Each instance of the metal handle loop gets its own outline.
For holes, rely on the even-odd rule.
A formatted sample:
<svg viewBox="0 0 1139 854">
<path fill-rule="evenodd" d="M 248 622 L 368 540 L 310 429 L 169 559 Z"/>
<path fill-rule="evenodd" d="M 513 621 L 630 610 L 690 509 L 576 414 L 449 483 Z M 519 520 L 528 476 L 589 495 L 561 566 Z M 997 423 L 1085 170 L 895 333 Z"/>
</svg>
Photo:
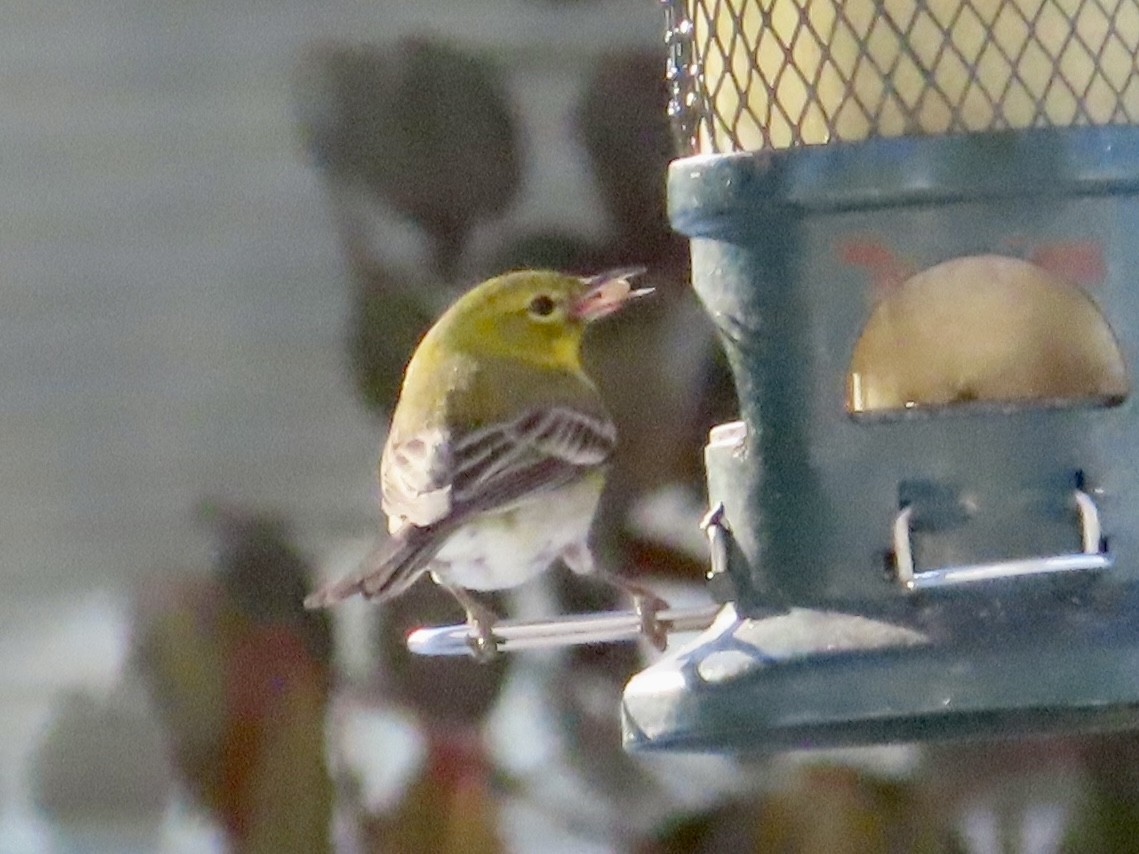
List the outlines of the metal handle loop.
<svg viewBox="0 0 1139 854">
<path fill-rule="evenodd" d="M 1081 490 L 1075 490 L 1074 497 L 1080 521 L 1082 552 L 951 567 L 915 572 L 911 539 L 912 505 L 904 507 L 895 518 L 893 525 L 893 544 L 897 581 L 908 591 L 934 589 L 967 583 L 1060 572 L 1098 570 L 1110 567 L 1113 561 L 1111 555 L 1101 550 L 1101 529 L 1097 507 L 1090 495 Z"/>
</svg>

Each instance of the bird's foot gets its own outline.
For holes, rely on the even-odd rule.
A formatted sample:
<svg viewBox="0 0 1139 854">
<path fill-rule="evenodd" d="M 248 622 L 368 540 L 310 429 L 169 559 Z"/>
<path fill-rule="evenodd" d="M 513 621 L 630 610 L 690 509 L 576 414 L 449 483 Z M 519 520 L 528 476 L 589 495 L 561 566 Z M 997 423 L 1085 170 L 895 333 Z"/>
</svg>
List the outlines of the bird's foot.
<svg viewBox="0 0 1139 854">
<path fill-rule="evenodd" d="M 498 619 L 497 615 L 465 589 L 454 585 L 443 585 L 456 598 L 466 613 L 469 631 L 467 642 L 476 661 L 488 664 L 499 656 L 498 640 L 493 631 Z"/>
<path fill-rule="evenodd" d="M 658 613 L 669 608 L 669 603 L 660 597 L 648 591 L 633 592 L 633 604 L 634 610 L 640 620 L 640 630 L 645 637 L 657 650 L 662 652 L 668 647 L 667 625 L 658 619 Z"/>
<path fill-rule="evenodd" d="M 468 635 L 467 643 L 471 650 L 474 658 L 480 663 L 489 663 L 495 660 L 500 654 L 497 638 L 494 634 L 493 629 L 497 619 L 493 613 L 486 609 L 479 609 L 475 611 L 468 611 L 467 618 L 467 623 L 471 631 Z"/>
<path fill-rule="evenodd" d="M 622 591 L 632 599 L 633 608 L 640 621 L 640 633 L 659 651 L 664 651 L 667 647 L 667 624 L 658 619 L 658 613 L 671 607 L 668 602 L 647 588 L 613 573 L 594 570 L 600 578 Z"/>
</svg>

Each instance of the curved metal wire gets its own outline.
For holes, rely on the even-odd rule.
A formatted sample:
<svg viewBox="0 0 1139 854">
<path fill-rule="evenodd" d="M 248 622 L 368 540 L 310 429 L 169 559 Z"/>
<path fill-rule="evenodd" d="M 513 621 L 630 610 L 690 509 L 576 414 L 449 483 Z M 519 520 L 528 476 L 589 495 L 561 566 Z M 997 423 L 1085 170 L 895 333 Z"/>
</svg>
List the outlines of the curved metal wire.
<svg viewBox="0 0 1139 854">
<path fill-rule="evenodd" d="M 1018 128 L 1139 123 L 1139 0 L 661 0 L 666 16 L 673 123 L 682 153 L 772 149 L 885 136 L 974 132 Z"/>
</svg>

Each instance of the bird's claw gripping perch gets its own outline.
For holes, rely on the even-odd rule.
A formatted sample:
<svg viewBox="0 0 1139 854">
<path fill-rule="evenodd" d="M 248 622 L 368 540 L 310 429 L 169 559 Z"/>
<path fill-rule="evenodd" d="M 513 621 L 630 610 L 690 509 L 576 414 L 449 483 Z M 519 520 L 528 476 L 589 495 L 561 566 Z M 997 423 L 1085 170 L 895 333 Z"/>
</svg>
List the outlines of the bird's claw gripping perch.
<svg viewBox="0 0 1139 854">
<path fill-rule="evenodd" d="M 658 651 L 663 652 L 668 647 L 668 627 L 659 617 L 660 613 L 670 608 L 669 603 L 655 594 L 647 593 L 637 593 L 633 597 L 634 611 L 640 620 L 641 633 Z"/>
<path fill-rule="evenodd" d="M 491 663 L 500 655 L 499 640 L 494 633 L 494 621 L 488 622 L 481 618 L 472 615 L 468 619 L 469 632 L 467 642 L 475 659 L 480 663 Z"/>
<path fill-rule="evenodd" d="M 498 616 L 465 589 L 451 585 L 445 585 L 446 589 L 456 598 L 465 610 L 467 618 L 467 632 L 466 643 L 475 659 L 481 663 L 488 663 L 496 659 L 500 653 L 500 640 L 495 634 L 494 629 L 498 621 Z"/>
</svg>

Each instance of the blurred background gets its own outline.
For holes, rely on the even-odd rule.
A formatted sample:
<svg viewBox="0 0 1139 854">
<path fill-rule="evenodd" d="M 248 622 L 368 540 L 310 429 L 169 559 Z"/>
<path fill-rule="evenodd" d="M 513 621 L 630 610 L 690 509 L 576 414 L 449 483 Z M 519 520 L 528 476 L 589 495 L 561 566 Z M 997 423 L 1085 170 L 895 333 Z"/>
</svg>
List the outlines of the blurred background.
<svg viewBox="0 0 1139 854">
<path fill-rule="evenodd" d="M 3 294 L 5 476 L 12 502 L 1 520 L 6 594 L 0 601 L 0 851 L 442 850 L 444 829 L 457 850 L 535 849 L 518 840 L 543 838 L 602 849 L 643 835 L 676 804 L 700 804 L 709 796 L 634 786 L 646 812 L 632 820 L 589 780 L 618 789 L 646 773 L 620 752 L 616 697 L 625 675 L 642 664 L 634 647 L 557 658 L 556 668 L 580 668 L 582 691 L 556 695 L 550 661 L 513 660 L 495 668 L 407 661 L 400 650 L 408 626 L 460 618 L 427 587 L 386 616 L 359 605 L 332 616 L 301 613 L 298 601 L 320 578 L 348 570 L 379 531 L 374 465 L 404 362 L 422 330 L 456 292 L 503 268 L 540 264 L 585 272 L 643 262 L 665 296 L 631 327 L 603 330 L 596 345 L 612 387 L 672 369 L 702 389 L 713 349 L 683 283 L 686 247 L 665 226 L 661 181 L 670 143 L 664 119 L 660 10 L 645 0 L 442 2 L 33 2 L 7 7 L 0 63 L 4 99 L 0 282 Z M 655 492 L 666 523 L 699 515 L 700 495 L 657 488 L 695 480 L 705 398 L 674 386 L 676 426 L 654 440 L 659 466 L 630 457 L 615 485 L 605 547 L 614 562 L 662 560 L 674 583 L 700 574 L 698 547 L 627 534 L 636 496 Z M 601 590 L 556 583 L 499 606 L 518 613 L 612 606 Z M 631 436 L 662 411 L 651 387 L 617 402 Z M 691 358 L 662 347 L 654 329 L 692 325 Z"/>
<path fill-rule="evenodd" d="M 663 14 L 653 0 L 247 0 L 243 3 L 13 0 L 1 28 L 0 312 L 7 504 L 0 518 L 5 594 L 0 600 L 0 852 L 731 851 L 1051 851 L 1078 829 L 1079 850 L 1130 850 L 1139 783 L 1127 738 L 918 751 L 915 747 L 769 758 L 629 757 L 620 749 L 619 690 L 648 654 L 634 645 L 505 659 L 493 666 L 408 659 L 401 640 L 411 626 L 460 621 L 455 604 L 425 584 L 388 609 L 350 603 L 331 614 L 303 613 L 298 603 L 318 579 L 348 572 L 381 529 L 373 468 L 406 357 L 431 319 L 462 288 L 504 269 L 540 265 L 584 273 L 643 263 L 658 297 L 595 331 L 588 350 L 624 438 L 598 538 L 603 559 L 682 603 L 703 601 L 701 446 L 709 426 L 733 416 L 732 387 L 687 282 L 687 246 L 666 225 L 663 178 L 673 148 L 665 117 Z M 496 605 L 516 617 L 616 607 L 606 590 L 556 574 Z"/>
</svg>

